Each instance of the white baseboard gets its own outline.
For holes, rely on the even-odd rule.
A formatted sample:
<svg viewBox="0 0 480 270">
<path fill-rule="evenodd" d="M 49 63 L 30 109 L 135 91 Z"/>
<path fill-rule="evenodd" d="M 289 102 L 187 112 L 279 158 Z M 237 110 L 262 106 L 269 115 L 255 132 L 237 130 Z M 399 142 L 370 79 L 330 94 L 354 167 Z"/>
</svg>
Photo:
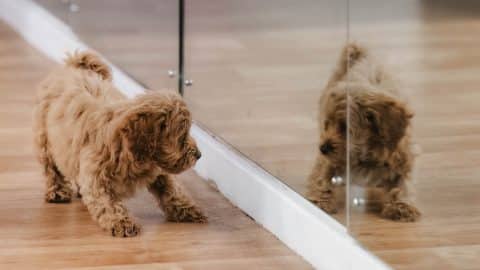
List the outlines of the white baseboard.
<svg viewBox="0 0 480 270">
<path fill-rule="evenodd" d="M 243 211 L 276 236 L 289 247 L 318 269 L 356 269 L 377 270 L 390 268 L 370 253 L 365 250 L 349 235 L 344 227 L 325 213 L 309 203 L 305 199 L 274 177 L 198 126 L 194 125 L 191 131 L 199 146 L 203 155 L 195 167 L 198 174 L 204 178 L 215 182 L 220 192 Z M 31 0 L 0 0 L 0 18 L 12 27 L 27 41 L 42 52 L 56 61 L 61 61 L 67 52 L 89 48 L 71 30 L 66 24 L 56 18 L 43 8 Z M 110 63 L 112 67 L 115 85 L 128 97 L 132 97 L 143 92 L 144 88 L 119 69 Z"/>
</svg>

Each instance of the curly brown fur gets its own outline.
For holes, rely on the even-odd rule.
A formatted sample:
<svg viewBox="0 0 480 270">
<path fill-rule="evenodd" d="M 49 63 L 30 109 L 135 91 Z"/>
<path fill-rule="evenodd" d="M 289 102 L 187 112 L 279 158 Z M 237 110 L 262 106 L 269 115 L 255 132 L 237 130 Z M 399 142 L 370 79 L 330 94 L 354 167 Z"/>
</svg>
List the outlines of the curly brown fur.
<svg viewBox="0 0 480 270">
<path fill-rule="evenodd" d="M 414 158 L 411 148 L 410 123 L 413 116 L 396 83 L 384 69 L 374 61 L 364 48 L 354 44 L 349 44 L 344 48 L 335 72 L 330 79 L 320 99 L 319 110 L 320 145 L 315 165 L 308 179 L 307 198 L 329 213 L 335 213 L 341 198 L 339 190 L 345 187 L 333 184 L 331 179 L 335 176 L 345 176 L 347 153 L 347 129 L 348 129 L 351 180 L 353 184 L 367 187 L 370 209 L 376 209 L 383 217 L 400 221 L 415 221 L 421 214 L 407 199 L 407 183 L 410 179 Z M 347 128 L 347 95 L 349 107 L 349 123 Z"/>
<path fill-rule="evenodd" d="M 191 123 L 190 113 L 180 96 L 174 93 L 151 91 L 132 100 L 125 100 L 118 97 L 118 92 L 111 83 L 110 69 L 92 52 L 75 53 L 66 60 L 66 65 L 52 72 L 41 84 L 38 91 L 34 123 L 35 143 L 38 155 L 46 180 L 46 201 L 54 203 L 70 201 L 73 193 L 72 187 L 76 187 L 92 217 L 104 229 L 109 231 L 115 236 L 125 237 L 138 235 L 140 228 L 129 215 L 121 200 L 133 195 L 137 187 L 146 186 L 160 202 L 169 220 L 192 222 L 204 222 L 206 218 L 189 197 L 182 191 L 170 174 L 177 174 L 193 166 L 200 155 L 195 142 L 189 134 Z M 156 188 L 160 183 L 164 188 L 160 190 Z"/>
</svg>

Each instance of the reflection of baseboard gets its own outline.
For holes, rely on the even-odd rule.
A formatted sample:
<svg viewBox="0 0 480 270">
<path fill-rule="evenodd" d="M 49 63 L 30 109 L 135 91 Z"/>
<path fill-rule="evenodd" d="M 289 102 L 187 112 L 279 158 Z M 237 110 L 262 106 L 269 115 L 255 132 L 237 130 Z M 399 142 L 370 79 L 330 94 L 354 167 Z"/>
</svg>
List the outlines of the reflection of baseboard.
<svg viewBox="0 0 480 270">
<path fill-rule="evenodd" d="M 33 46 L 51 58 L 56 61 L 61 61 L 65 56 L 66 52 L 88 48 L 71 30 L 68 25 L 59 20 L 46 10 L 32 1 L 26 0 L 0 0 L 0 18 L 13 28 L 28 42 Z M 119 69 L 111 64 L 116 86 L 122 89 L 128 89 L 123 93 L 129 97 L 143 92 L 143 87 L 127 76 Z"/>
<path fill-rule="evenodd" d="M 192 134 L 195 138 L 203 154 L 195 169 L 199 175 L 214 182 L 222 194 L 245 212 L 318 269 L 390 269 L 374 256 L 363 249 L 347 233 L 343 226 L 308 202 L 281 182 L 219 140 L 195 124 L 192 128 Z M 0 17 L 20 34 L 27 41 L 35 47 L 56 61 L 60 61 L 67 51 L 88 48 L 75 35 L 66 24 L 57 19 L 42 7 L 30 0 L 0 0 Z M 144 88 L 112 64 L 115 85 L 124 92 L 125 96 L 132 97 L 142 92 Z"/>
</svg>

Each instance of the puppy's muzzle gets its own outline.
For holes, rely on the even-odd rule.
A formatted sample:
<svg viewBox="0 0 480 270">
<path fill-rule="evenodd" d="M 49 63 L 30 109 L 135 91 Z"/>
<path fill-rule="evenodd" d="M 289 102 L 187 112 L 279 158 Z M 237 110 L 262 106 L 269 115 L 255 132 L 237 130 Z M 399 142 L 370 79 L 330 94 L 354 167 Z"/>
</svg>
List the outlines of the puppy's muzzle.
<svg viewBox="0 0 480 270">
<path fill-rule="evenodd" d="M 325 155 L 326 155 L 332 152 L 334 149 L 333 144 L 332 146 L 331 142 L 328 141 L 326 142 L 320 146 L 320 149 L 319 147 L 321 153 Z"/>
</svg>

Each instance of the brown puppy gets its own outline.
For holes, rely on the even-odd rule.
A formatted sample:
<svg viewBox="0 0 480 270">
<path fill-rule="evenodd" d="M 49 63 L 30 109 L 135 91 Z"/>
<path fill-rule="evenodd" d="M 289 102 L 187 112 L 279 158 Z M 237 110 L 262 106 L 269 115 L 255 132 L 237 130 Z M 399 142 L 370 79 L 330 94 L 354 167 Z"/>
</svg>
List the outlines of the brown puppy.
<svg viewBox="0 0 480 270">
<path fill-rule="evenodd" d="M 207 219 L 170 175 L 179 173 L 193 166 L 200 157 L 200 153 L 194 141 L 189 135 L 191 120 L 190 113 L 179 95 L 168 92 L 150 92 L 131 100 L 122 99 L 111 82 L 112 77 L 109 67 L 90 51 L 69 56 L 65 65 L 51 73 L 41 84 L 38 91 L 34 123 L 35 143 L 40 161 L 46 178 L 46 201 L 53 203 L 70 202 L 74 187 L 78 188 L 78 192 L 92 217 L 102 228 L 111 232 L 113 236 L 127 237 L 137 235 L 140 228 L 129 215 L 121 200 L 133 195 L 137 187 L 145 186 L 154 195 L 169 221 L 203 222 Z"/>
<path fill-rule="evenodd" d="M 330 79 L 320 99 L 319 110 L 320 145 L 316 163 L 308 179 L 307 198 L 329 213 L 335 213 L 342 196 L 341 188 L 345 187 L 335 182 L 336 176 L 345 177 L 347 154 L 347 130 L 348 128 L 348 149 L 351 180 L 351 184 L 367 187 L 367 202 L 369 207 L 379 211 L 384 218 L 401 221 L 415 221 L 420 215 L 419 211 L 407 201 L 407 182 L 410 178 L 414 159 L 410 137 L 410 121 L 413 116 L 394 81 L 386 71 L 372 59 L 366 50 L 354 44 L 349 44 L 344 49 L 336 70 Z M 349 112 L 347 112 L 347 97 L 348 96 Z M 347 114 L 349 115 L 349 123 L 347 128 Z"/>
</svg>

